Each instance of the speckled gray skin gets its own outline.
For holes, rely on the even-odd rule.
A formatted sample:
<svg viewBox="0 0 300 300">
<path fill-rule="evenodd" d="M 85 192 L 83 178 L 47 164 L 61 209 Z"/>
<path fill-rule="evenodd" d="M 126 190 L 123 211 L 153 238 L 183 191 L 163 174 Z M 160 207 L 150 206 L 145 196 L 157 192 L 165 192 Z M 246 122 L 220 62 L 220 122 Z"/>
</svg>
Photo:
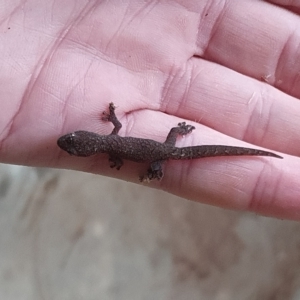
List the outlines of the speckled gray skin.
<svg viewBox="0 0 300 300">
<path fill-rule="evenodd" d="M 178 124 L 178 126 L 171 129 L 164 143 L 162 143 L 149 139 L 129 137 L 122 137 L 117 134 L 122 126 L 115 114 L 115 107 L 113 103 L 109 104 L 109 113 L 104 113 L 103 119 L 112 122 L 115 127 L 110 135 L 99 135 L 95 133 L 86 131 L 78 131 L 64 135 L 58 139 L 57 143 L 60 148 L 72 155 L 85 157 L 101 153 L 105 153 L 109 154 L 110 167 L 115 167 L 119 170 L 123 164 L 123 159 L 139 162 L 150 162 L 151 164 L 146 175 L 139 178 L 142 181 L 149 181 L 153 179 L 160 180 L 163 176 L 162 164 L 165 160 L 172 159 L 178 160 L 187 159 L 193 159 L 218 156 L 238 156 L 242 155 L 261 156 L 269 156 L 279 158 L 283 158 L 274 153 L 257 149 L 220 145 L 208 145 L 184 147 L 181 148 L 175 147 L 176 138 L 180 135 L 182 136 L 191 132 L 196 128 L 183 122 Z"/>
</svg>

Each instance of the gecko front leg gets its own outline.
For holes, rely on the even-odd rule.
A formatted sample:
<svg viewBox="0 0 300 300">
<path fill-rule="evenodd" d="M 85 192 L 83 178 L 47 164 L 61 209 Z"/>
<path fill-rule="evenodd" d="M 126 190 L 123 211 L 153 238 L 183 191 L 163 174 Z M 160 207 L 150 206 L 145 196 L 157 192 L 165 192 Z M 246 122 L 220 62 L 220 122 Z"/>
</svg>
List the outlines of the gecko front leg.
<svg viewBox="0 0 300 300">
<path fill-rule="evenodd" d="M 116 107 L 112 101 L 109 105 L 109 112 L 108 114 L 105 110 L 103 113 L 103 115 L 102 120 L 111 122 L 114 126 L 114 128 L 111 134 L 116 134 L 117 136 L 119 131 L 122 127 L 122 126 L 121 122 L 118 119 L 115 114 L 115 111 Z"/>
<path fill-rule="evenodd" d="M 114 128 L 111 133 L 111 135 L 118 135 L 119 130 L 122 128 L 122 125 L 115 114 L 115 111 L 116 107 L 112 101 L 109 105 L 109 112 L 108 114 L 105 110 L 103 113 L 102 120 L 111 122 L 114 126 Z M 111 168 L 115 168 L 119 171 L 123 164 L 123 161 L 121 157 L 114 155 L 109 155 L 109 160 L 110 166 Z"/>
</svg>

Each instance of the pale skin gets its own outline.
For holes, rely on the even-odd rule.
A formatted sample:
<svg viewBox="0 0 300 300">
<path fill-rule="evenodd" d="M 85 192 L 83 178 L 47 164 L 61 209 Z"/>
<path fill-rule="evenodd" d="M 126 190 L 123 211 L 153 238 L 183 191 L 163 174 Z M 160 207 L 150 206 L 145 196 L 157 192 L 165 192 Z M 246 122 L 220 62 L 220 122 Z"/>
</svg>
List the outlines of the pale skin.
<svg viewBox="0 0 300 300">
<path fill-rule="evenodd" d="M 101 134 L 110 134 L 113 125 L 101 120 L 101 115 L 111 101 L 117 106 L 116 114 L 123 125 L 119 135 L 148 138 L 163 142 L 171 128 L 184 121 L 196 128 L 193 132 L 177 141 L 178 146 L 218 144 L 266 149 L 284 156 L 283 160 L 265 157 L 221 157 L 182 161 L 169 161 L 164 165 L 164 180 L 151 182 L 152 186 L 185 198 L 231 209 L 246 210 L 273 217 L 300 220 L 300 17 L 296 14 L 300 9 L 290 1 L 275 1 L 283 7 L 270 2 L 248 0 L 236 1 L 137 1 L 100 1 L 30 1 L 19 6 L 10 0 L 1 8 L 0 111 L 0 161 L 6 163 L 80 170 L 138 182 L 138 177 L 148 166 L 126 161 L 120 171 L 110 168 L 105 154 L 84 158 L 70 156 L 58 148 L 56 141 L 61 135 L 78 130 L 92 131 Z"/>
</svg>

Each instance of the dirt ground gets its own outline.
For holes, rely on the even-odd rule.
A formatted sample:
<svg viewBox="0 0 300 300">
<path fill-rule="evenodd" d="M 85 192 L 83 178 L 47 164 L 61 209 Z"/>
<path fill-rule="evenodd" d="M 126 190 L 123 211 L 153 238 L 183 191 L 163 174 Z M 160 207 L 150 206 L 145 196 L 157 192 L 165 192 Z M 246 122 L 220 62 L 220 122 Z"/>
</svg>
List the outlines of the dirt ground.
<svg viewBox="0 0 300 300">
<path fill-rule="evenodd" d="M 125 182 L 79 172 L 0 165 L 0 299 L 13 300 L 75 300 L 79 299 L 94 300 L 186 299 L 231 300 L 281 300 L 300 299 L 300 223 L 273 219 L 242 212 L 234 212 L 187 201 L 159 191 Z"/>
</svg>

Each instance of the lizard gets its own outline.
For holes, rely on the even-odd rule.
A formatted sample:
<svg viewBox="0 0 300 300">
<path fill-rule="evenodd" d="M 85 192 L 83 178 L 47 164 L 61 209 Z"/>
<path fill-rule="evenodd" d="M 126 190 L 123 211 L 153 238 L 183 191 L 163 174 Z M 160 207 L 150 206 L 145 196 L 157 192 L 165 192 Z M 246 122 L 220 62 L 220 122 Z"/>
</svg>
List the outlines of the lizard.
<svg viewBox="0 0 300 300">
<path fill-rule="evenodd" d="M 77 131 L 61 136 L 57 141 L 57 145 L 63 150 L 67 152 L 71 155 L 86 157 L 100 153 L 107 153 L 109 156 L 110 167 L 119 170 L 123 164 L 123 159 L 130 160 L 136 162 L 149 162 L 150 166 L 147 171 L 146 175 L 140 177 L 140 181 L 150 181 L 154 179 L 161 180 L 163 177 L 163 163 L 168 159 L 179 160 L 196 159 L 200 158 L 222 156 L 239 156 L 243 155 L 256 156 L 266 156 L 278 158 L 283 158 L 274 153 L 268 151 L 250 148 L 222 145 L 203 145 L 183 147 L 175 147 L 177 137 L 186 135 L 192 132 L 196 128 L 183 122 L 179 123 L 177 127 L 172 127 L 166 139 L 163 143 L 154 140 L 134 137 L 123 137 L 118 135 L 122 125 L 115 113 L 116 106 L 113 103 L 109 103 L 109 113 L 103 112 L 102 120 L 111 122 L 114 126 L 112 132 L 107 135 L 100 135 L 96 133 L 87 131 Z"/>
</svg>

